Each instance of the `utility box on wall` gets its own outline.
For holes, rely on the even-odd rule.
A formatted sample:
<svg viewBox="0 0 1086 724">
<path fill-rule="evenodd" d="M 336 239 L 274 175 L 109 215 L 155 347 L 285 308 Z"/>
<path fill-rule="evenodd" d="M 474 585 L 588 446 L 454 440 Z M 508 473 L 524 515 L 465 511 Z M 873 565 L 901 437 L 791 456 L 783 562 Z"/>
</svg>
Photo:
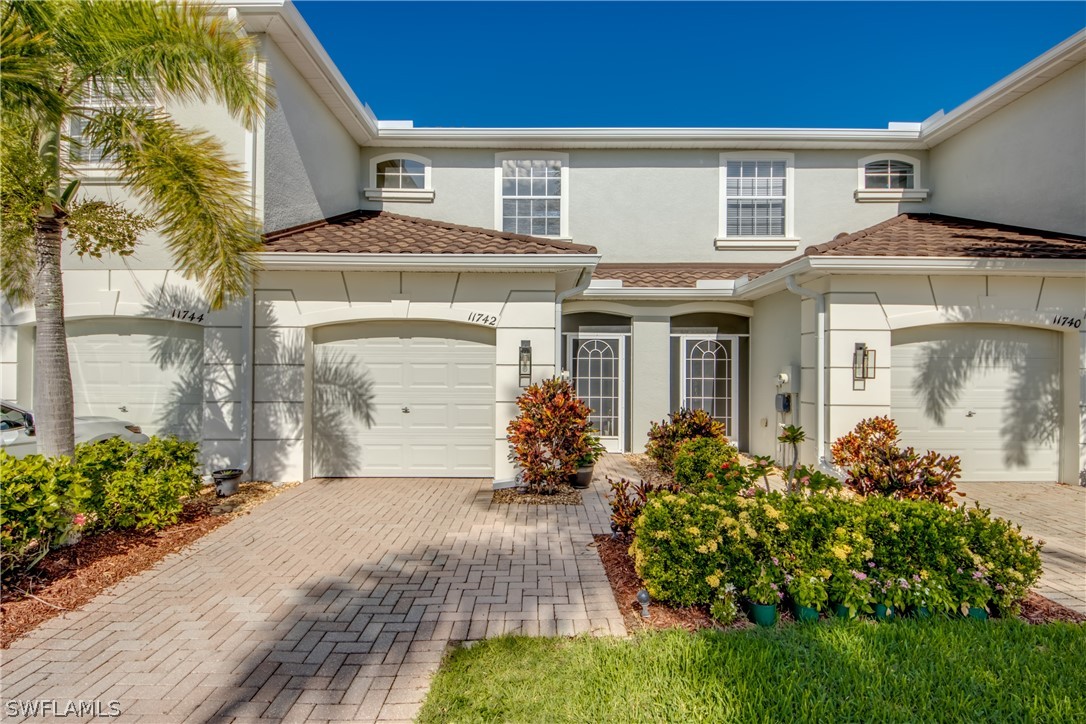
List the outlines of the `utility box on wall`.
<svg viewBox="0 0 1086 724">
<path fill-rule="evenodd" d="M 789 365 L 782 368 L 776 377 L 777 389 L 778 393 L 795 394 L 799 394 L 800 376 L 800 369 L 798 365 Z"/>
</svg>

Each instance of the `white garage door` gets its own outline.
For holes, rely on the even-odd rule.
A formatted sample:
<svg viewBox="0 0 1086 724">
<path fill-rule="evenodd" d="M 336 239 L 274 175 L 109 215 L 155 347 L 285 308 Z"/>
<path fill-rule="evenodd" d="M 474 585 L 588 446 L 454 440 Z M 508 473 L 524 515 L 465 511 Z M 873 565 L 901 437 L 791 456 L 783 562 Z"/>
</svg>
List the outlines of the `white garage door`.
<svg viewBox="0 0 1086 724">
<path fill-rule="evenodd" d="M 1058 334 L 1031 328 L 964 324 L 917 328 L 894 332 L 892 355 L 892 415 L 901 427 L 903 441 L 921 451 L 929 449 L 962 457 L 963 480 L 1000 481 L 1054 481 L 1058 479 L 1060 400 L 1060 344 Z"/>
<path fill-rule="evenodd" d="M 313 475 L 319 477 L 385 476 L 390 477 L 487 477 L 493 475 L 495 435 L 495 354 L 493 330 L 420 323 L 363 323 L 316 330 L 313 363 Z"/>
<path fill-rule="evenodd" d="M 66 324 L 76 415 L 99 415 L 129 420 L 141 426 L 146 434 L 174 434 L 187 439 L 200 439 L 203 385 L 203 329 L 197 325 L 157 320 L 111 319 L 76 321 Z"/>
</svg>

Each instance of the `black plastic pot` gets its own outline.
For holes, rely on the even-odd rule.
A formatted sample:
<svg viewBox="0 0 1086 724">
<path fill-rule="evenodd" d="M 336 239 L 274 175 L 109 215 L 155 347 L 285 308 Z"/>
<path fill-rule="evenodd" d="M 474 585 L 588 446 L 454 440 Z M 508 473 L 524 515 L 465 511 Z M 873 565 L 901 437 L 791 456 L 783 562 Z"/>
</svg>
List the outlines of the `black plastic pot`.
<svg viewBox="0 0 1086 724">
<path fill-rule="evenodd" d="M 212 476 L 215 483 L 217 496 L 220 497 L 227 497 L 237 492 L 240 477 L 243 475 L 244 471 L 240 469 L 225 469 L 223 470 L 213 471 Z"/>
<path fill-rule="evenodd" d="M 594 466 L 579 467 L 575 475 L 570 476 L 570 482 L 572 488 L 585 489 L 589 487 L 592 479 Z"/>
</svg>

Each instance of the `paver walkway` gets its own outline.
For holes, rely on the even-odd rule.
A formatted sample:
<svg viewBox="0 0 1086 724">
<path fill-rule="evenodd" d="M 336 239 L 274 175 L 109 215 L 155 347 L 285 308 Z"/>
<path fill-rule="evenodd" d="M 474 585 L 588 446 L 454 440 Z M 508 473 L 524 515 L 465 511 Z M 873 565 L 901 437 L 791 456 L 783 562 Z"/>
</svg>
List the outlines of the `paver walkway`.
<svg viewBox="0 0 1086 724">
<path fill-rule="evenodd" d="M 958 489 L 967 494 L 968 502 L 978 501 L 983 507 L 990 508 L 994 514 L 1021 525 L 1024 533 L 1045 542 L 1042 553 L 1043 574 L 1035 590 L 1042 595 L 1086 615 L 1086 487 L 1046 483 L 1022 483 L 990 482 L 986 483 L 958 483 Z"/>
<path fill-rule="evenodd" d="M 246 721 L 350 721 L 409 720 L 416 714 L 431 677 L 450 641 L 479 639 L 510 632 L 541 635 L 591 633 L 625 635 L 625 629 L 592 541 L 592 533 L 607 532 L 606 482 L 595 481 L 582 506 L 492 506 L 489 480 L 340 479 L 311 481 L 289 491 L 93 600 L 83 609 L 48 622 L 3 653 L 1 692 L 7 721 L 7 701 L 118 701 L 125 721 L 169 722 Z"/>
</svg>

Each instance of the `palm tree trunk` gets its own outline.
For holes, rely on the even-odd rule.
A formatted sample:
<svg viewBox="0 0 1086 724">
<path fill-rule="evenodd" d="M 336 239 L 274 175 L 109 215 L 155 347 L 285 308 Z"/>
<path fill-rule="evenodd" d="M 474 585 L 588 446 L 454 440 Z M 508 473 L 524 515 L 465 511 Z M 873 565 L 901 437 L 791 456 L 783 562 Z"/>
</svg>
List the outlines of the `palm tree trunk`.
<svg viewBox="0 0 1086 724">
<path fill-rule="evenodd" d="M 74 455 L 74 401 L 64 320 L 61 259 L 62 220 L 56 216 L 39 216 L 35 231 L 35 273 L 33 283 L 36 330 L 34 384 L 34 406 L 36 433 L 39 453 L 47 456 Z"/>
</svg>

